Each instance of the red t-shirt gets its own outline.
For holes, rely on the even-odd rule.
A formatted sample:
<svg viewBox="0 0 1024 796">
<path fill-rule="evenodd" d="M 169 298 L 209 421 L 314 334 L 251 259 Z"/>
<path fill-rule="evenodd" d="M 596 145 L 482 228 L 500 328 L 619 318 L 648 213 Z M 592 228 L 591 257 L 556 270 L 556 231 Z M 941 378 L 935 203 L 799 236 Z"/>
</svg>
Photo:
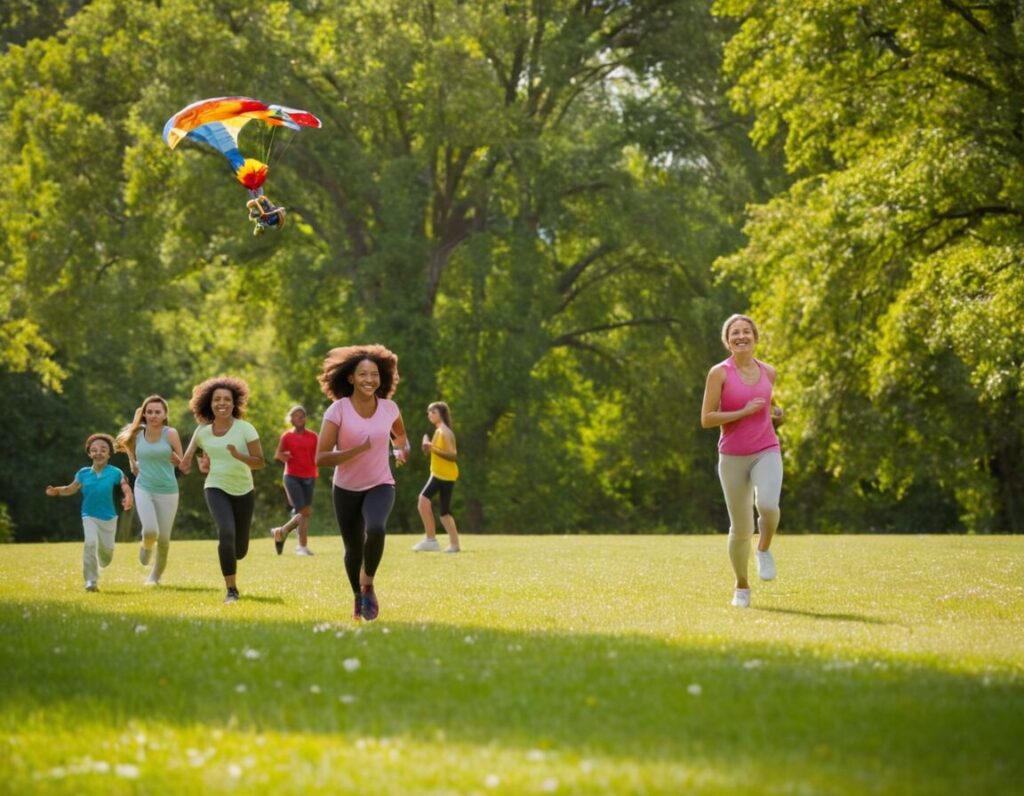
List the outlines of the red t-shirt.
<svg viewBox="0 0 1024 796">
<path fill-rule="evenodd" d="M 294 431 L 286 431 L 281 435 L 279 447 L 281 451 L 288 451 L 292 454 L 285 467 L 285 474 L 300 478 L 316 478 L 318 474 L 318 469 L 315 462 L 318 439 L 318 435 L 305 428 L 301 434 Z"/>
</svg>

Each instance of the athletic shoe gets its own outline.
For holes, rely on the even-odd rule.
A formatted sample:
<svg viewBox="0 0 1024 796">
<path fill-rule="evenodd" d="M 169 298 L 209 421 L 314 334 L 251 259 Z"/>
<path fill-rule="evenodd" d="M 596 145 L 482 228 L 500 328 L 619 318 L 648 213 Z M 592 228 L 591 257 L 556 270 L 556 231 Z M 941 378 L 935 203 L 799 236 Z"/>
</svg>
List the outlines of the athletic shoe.
<svg viewBox="0 0 1024 796">
<path fill-rule="evenodd" d="M 284 536 L 280 527 L 271 528 L 271 534 L 273 535 L 275 548 L 277 555 L 281 556 L 284 546 Z"/>
<path fill-rule="evenodd" d="M 776 567 L 772 553 L 769 550 L 763 551 L 755 549 L 758 573 L 759 576 L 762 580 L 769 581 L 776 577 Z"/>
<path fill-rule="evenodd" d="M 362 595 L 358 595 L 354 597 L 353 620 L 359 622 L 362 618 Z"/>
<path fill-rule="evenodd" d="M 87 581 L 85 585 L 85 590 L 89 592 L 99 592 L 98 583 L 95 581 Z"/>
<path fill-rule="evenodd" d="M 751 591 L 748 587 L 747 589 L 735 589 L 734 596 L 731 602 L 732 606 L 740 608 L 748 608 L 750 605 Z"/>
<path fill-rule="evenodd" d="M 442 552 L 451 554 L 460 552 L 460 548 L 458 547 L 449 546 L 448 548 L 447 548 Z"/>
<path fill-rule="evenodd" d="M 149 587 L 158 586 L 160 582 L 158 577 L 151 573 L 144 583 L 145 586 Z"/>
<path fill-rule="evenodd" d="M 238 591 L 236 587 L 228 587 L 226 591 L 226 595 L 224 601 L 225 604 L 230 604 L 234 603 L 238 601 L 240 596 Z"/>
<path fill-rule="evenodd" d="M 147 548 L 144 543 L 141 543 L 139 551 L 139 561 L 142 566 L 147 566 L 151 559 L 153 548 L 151 547 Z"/>
<path fill-rule="evenodd" d="M 425 537 L 412 547 L 414 551 L 419 552 L 440 551 L 440 546 L 436 538 Z"/>
<path fill-rule="evenodd" d="M 362 599 L 361 614 L 366 621 L 373 621 L 378 617 L 379 611 L 379 604 L 372 585 L 361 586 L 361 601 Z"/>
<path fill-rule="evenodd" d="M 295 550 L 295 554 L 298 556 L 313 556 L 314 554 L 308 547 L 299 545 Z"/>
</svg>

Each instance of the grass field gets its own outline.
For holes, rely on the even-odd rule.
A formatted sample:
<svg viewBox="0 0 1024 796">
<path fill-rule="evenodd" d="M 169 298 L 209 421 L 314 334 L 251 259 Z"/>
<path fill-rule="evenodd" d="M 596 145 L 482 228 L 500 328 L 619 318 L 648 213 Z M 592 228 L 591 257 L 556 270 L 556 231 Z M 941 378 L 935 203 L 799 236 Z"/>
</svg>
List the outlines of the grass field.
<svg viewBox="0 0 1024 796">
<path fill-rule="evenodd" d="M 275 555 L 270 538 L 258 538 L 238 571 L 242 602 L 225 607 L 214 541 L 173 542 L 163 587 L 146 589 L 134 544 L 120 544 L 96 595 L 82 591 L 80 544 L 0 546 L 0 664 L 5 677 L 0 714 L 0 793 L 529 794 L 533 793 L 994 794 L 1024 791 L 1024 630 L 1024 537 L 780 537 L 775 547 L 780 577 L 769 584 L 755 582 L 751 610 L 733 609 L 724 537 L 466 537 L 460 556 L 411 553 L 412 536 L 391 536 L 377 581 L 382 616 L 375 624 L 353 625 L 337 537 L 313 537 L 314 559 Z"/>
</svg>

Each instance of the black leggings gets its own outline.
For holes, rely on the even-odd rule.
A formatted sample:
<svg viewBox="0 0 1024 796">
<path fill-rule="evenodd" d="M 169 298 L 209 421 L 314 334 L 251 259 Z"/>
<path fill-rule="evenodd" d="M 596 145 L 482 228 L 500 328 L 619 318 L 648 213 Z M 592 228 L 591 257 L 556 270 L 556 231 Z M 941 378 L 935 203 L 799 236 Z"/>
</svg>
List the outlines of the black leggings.
<svg viewBox="0 0 1024 796">
<path fill-rule="evenodd" d="M 255 490 L 239 496 L 229 494 L 218 488 L 205 488 L 204 493 L 209 511 L 218 529 L 219 539 L 218 552 L 222 574 L 226 577 L 235 575 L 237 571 L 237 561 L 242 559 L 247 555 L 250 538 L 250 531 L 255 503 Z"/>
<path fill-rule="evenodd" d="M 370 578 L 375 575 L 383 554 L 387 520 L 395 501 L 395 487 L 390 484 L 382 484 L 365 491 L 352 491 L 333 486 L 332 494 L 336 520 L 343 539 L 345 551 L 345 568 L 354 594 L 360 594 L 359 576 L 361 568 Z"/>
</svg>

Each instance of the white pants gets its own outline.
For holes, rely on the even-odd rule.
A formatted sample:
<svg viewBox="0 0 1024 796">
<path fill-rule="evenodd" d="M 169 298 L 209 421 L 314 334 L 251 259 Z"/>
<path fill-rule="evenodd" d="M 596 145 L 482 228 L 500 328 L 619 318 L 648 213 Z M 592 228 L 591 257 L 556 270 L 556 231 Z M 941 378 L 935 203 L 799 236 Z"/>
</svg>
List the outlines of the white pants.
<svg viewBox="0 0 1024 796">
<path fill-rule="evenodd" d="M 757 509 L 759 530 L 762 535 L 773 535 L 778 526 L 780 517 L 779 506 L 783 474 L 782 455 L 777 449 L 746 456 L 720 454 L 718 470 L 730 520 L 728 543 L 729 556 L 737 579 L 746 580 L 754 522 L 753 511 Z"/>
<path fill-rule="evenodd" d="M 105 521 L 93 517 L 83 516 L 82 520 L 85 541 L 83 555 L 83 574 L 86 582 L 99 582 L 99 568 L 104 568 L 110 564 L 113 556 L 117 526 L 117 517 Z"/>
<path fill-rule="evenodd" d="M 150 492 L 136 485 L 134 489 L 135 503 L 142 526 L 143 543 L 148 547 L 156 543 L 156 557 L 151 577 L 158 580 L 166 567 L 172 529 L 180 497 L 178 492 L 163 494 Z"/>
</svg>

